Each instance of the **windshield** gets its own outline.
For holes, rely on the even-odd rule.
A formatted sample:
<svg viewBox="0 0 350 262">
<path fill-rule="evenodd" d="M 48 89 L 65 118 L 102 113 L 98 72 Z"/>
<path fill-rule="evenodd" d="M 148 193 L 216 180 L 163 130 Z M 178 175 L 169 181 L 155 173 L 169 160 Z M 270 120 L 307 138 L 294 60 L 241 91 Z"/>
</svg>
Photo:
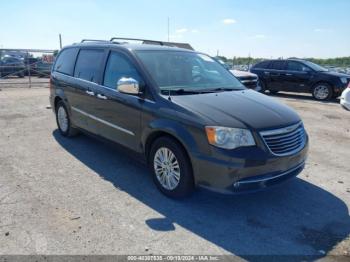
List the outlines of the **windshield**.
<svg viewBox="0 0 350 262">
<path fill-rule="evenodd" d="M 147 51 L 144 50 L 135 52 L 145 66 L 156 82 L 161 90 L 178 90 L 195 92 L 200 91 L 241 90 L 246 88 L 229 72 L 221 65 L 213 59 L 208 56 L 201 54 L 192 52 L 160 50 L 161 51 Z"/>
<path fill-rule="evenodd" d="M 320 72 L 324 72 L 328 71 L 328 69 L 316 64 L 309 61 L 304 61 L 305 64 L 314 70 Z"/>
</svg>

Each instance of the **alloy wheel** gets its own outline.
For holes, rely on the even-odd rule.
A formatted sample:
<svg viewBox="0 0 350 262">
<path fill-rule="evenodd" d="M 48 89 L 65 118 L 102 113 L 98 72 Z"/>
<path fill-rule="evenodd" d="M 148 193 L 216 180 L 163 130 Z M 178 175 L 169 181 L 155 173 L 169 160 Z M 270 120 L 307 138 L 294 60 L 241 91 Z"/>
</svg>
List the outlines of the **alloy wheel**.
<svg viewBox="0 0 350 262">
<path fill-rule="evenodd" d="M 63 133 L 68 131 L 68 118 L 67 113 L 64 107 L 62 106 L 61 105 L 58 109 L 57 114 L 57 118 L 59 127 Z"/>
<path fill-rule="evenodd" d="M 174 153 L 170 149 L 165 147 L 160 147 L 157 151 L 154 156 L 154 170 L 157 178 L 160 183 L 165 189 L 170 190 L 174 190 L 178 185 L 180 181 L 180 176 L 181 176 L 179 163 Z"/>
<path fill-rule="evenodd" d="M 316 99 L 323 100 L 327 99 L 327 98 L 329 95 L 329 90 L 327 86 L 325 85 L 319 85 L 315 87 L 314 91 L 314 95 Z"/>
</svg>

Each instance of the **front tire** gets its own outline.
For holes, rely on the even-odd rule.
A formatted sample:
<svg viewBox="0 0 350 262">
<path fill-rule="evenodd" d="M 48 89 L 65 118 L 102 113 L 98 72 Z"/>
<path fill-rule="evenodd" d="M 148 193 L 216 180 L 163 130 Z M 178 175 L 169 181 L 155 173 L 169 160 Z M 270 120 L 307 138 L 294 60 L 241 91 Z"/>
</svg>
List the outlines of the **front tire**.
<svg viewBox="0 0 350 262">
<path fill-rule="evenodd" d="M 72 137 L 78 134 L 78 130 L 72 127 L 70 118 L 66 107 L 62 100 L 57 103 L 56 110 L 56 120 L 59 131 L 62 136 L 68 137 Z"/>
<path fill-rule="evenodd" d="M 325 83 L 319 83 L 314 86 L 312 90 L 312 94 L 315 99 L 319 101 L 326 101 L 331 99 L 333 95 L 333 92 L 332 88 L 329 84 Z"/>
<path fill-rule="evenodd" d="M 194 190 L 194 182 L 192 169 L 189 158 L 181 145 L 173 139 L 169 137 L 161 137 L 155 141 L 152 145 L 149 156 L 149 165 L 153 175 L 153 180 L 157 187 L 162 193 L 171 198 L 183 198 L 191 194 Z"/>
</svg>

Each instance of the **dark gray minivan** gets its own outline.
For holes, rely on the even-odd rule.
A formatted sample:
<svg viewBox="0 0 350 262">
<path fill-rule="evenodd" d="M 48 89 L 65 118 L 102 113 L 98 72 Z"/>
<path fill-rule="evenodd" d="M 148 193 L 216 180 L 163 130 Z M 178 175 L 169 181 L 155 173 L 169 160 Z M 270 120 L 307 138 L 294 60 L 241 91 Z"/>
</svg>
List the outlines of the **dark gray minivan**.
<svg viewBox="0 0 350 262">
<path fill-rule="evenodd" d="M 172 197 L 183 197 L 191 193 L 197 185 L 224 193 L 230 193 L 253 191 L 281 183 L 297 175 L 303 170 L 308 150 L 308 137 L 300 118 L 292 109 L 260 93 L 247 89 L 229 72 L 210 57 L 204 54 L 180 48 L 164 46 L 162 42 L 151 44 L 131 44 L 117 41 L 113 38 L 109 41 L 86 41 L 66 47 L 60 51 L 53 67 L 51 77 L 50 100 L 55 113 L 59 131 L 64 136 L 70 137 L 82 131 L 96 135 L 117 143 L 144 156 L 152 171 L 155 184 L 166 195 Z"/>
</svg>

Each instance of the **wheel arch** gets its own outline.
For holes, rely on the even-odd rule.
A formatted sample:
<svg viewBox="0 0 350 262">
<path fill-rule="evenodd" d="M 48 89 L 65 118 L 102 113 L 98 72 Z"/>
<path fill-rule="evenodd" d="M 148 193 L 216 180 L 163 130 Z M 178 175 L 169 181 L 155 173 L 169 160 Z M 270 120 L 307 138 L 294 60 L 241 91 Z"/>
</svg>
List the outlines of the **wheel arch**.
<svg viewBox="0 0 350 262">
<path fill-rule="evenodd" d="M 58 102 L 63 100 L 60 96 L 56 96 L 54 100 L 54 111 L 58 110 L 57 109 L 57 106 Z"/>
<path fill-rule="evenodd" d="M 334 92 L 334 86 L 330 81 L 324 80 L 320 80 L 316 81 L 316 82 L 312 84 L 311 89 L 310 91 L 312 92 L 314 88 L 318 85 L 324 83 L 322 84 L 326 84 L 329 85 L 332 89 Z"/>
<path fill-rule="evenodd" d="M 192 171 L 194 171 L 193 166 L 192 160 L 192 156 L 198 152 L 198 147 L 195 139 L 190 130 L 188 130 L 192 127 L 186 127 L 186 128 L 179 123 L 171 120 L 163 119 L 159 119 L 150 123 L 143 133 L 141 140 L 144 155 L 147 163 L 149 159 L 149 155 L 151 148 L 152 144 L 160 137 L 168 137 L 172 139 L 178 143 L 183 149 L 190 163 Z"/>
<path fill-rule="evenodd" d="M 147 138 L 145 142 L 145 148 L 144 152 L 146 160 L 146 163 L 150 164 L 149 163 L 149 155 L 151 151 L 152 145 L 154 142 L 160 138 L 165 137 L 169 138 L 173 140 L 182 148 L 186 158 L 188 159 L 188 161 L 191 171 L 192 171 L 193 181 L 196 185 L 196 175 L 195 177 L 192 161 L 189 153 L 186 147 L 181 140 L 174 135 L 167 131 L 162 130 L 158 130 L 153 132 L 147 137 Z"/>
</svg>

